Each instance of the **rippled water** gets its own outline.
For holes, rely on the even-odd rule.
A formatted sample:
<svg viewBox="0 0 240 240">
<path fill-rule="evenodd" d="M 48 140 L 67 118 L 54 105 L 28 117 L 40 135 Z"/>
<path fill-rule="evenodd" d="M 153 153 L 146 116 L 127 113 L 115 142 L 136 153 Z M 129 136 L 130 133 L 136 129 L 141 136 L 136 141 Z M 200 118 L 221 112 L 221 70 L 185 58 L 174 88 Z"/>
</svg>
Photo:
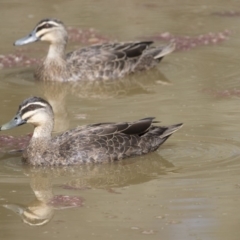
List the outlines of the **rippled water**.
<svg viewBox="0 0 240 240">
<path fill-rule="evenodd" d="M 240 4 L 236 1 L 175 1 L 138 0 L 126 1 L 93 0 L 87 1 L 30 1 L 26 0 L 19 2 L 13 0 L 0 3 L 0 28 L 2 32 L 0 43 L 0 53 L 6 55 L 20 51 L 11 45 L 17 39 L 27 34 L 40 19 L 50 16 L 60 18 L 68 26 L 87 29 L 93 27 L 103 36 L 110 39 L 127 40 L 142 39 L 168 32 L 175 36 L 193 36 L 229 31 L 229 39 L 213 45 L 207 42 L 187 51 L 178 51 L 164 58 L 158 69 L 113 83 L 74 85 L 42 84 L 34 81 L 32 75 L 34 67 L 0 68 L 0 95 L 1 107 L 0 124 L 6 122 L 12 118 L 22 100 L 32 95 L 38 95 L 47 98 L 53 106 L 56 114 L 56 122 L 55 133 L 78 125 L 108 121 L 130 121 L 153 115 L 165 125 L 184 122 L 184 127 L 176 133 L 155 153 L 116 164 L 49 169 L 35 169 L 24 167 L 21 163 L 21 154 L 9 151 L 24 146 L 32 130 L 32 126 L 23 126 L 10 131 L 1 133 L 0 162 L 0 239 L 79 239 L 190 239 L 239 239 L 239 204 L 240 144 L 239 129 L 240 109 L 239 105 L 240 87 L 239 52 L 240 44 L 239 40 Z M 26 56 L 39 58 L 43 57 L 47 48 L 44 44 L 36 43 L 20 49 Z M 71 42 L 68 47 L 69 51 L 83 43 Z"/>
</svg>

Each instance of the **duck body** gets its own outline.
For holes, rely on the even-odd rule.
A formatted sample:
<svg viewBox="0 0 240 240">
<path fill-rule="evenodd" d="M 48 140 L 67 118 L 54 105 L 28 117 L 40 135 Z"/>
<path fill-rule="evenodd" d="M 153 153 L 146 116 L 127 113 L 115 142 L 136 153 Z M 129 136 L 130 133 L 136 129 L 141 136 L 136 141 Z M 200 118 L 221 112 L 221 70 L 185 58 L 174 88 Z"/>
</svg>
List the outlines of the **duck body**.
<svg viewBox="0 0 240 240">
<path fill-rule="evenodd" d="M 38 23 L 35 28 L 28 36 L 16 41 L 14 45 L 22 45 L 37 41 L 45 41 L 50 43 L 48 54 L 44 61 L 38 68 L 35 73 L 35 79 L 42 81 L 57 81 L 61 82 L 72 81 L 82 81 L 113 80 L 118 78 L 122 78 L 130 74 L 150 69 L 156 66 L 164 56 L 175 50 L 175 44 L 172 43 L 166 46 L 160 47 L 154 47 L 152 41 L 122 42 L 116 42 L 93 45 L 76 50 L 65 55 L 65 50 L 68 39 L 68 35 L 66 29 L 61 21 L 54 19 L 44 19 Z"/>
<path fill-rule="evenodd" d="M 48 102 L 38 97 L 33 97 L 25 100 L 21 105 L 15 117 L 8 123 L 2 126 L 0 130 L 5 130 L 27 123 L 32 123 L 35 128 L 28 147 L 24 150 L 23 159 L 26 163 L 33 165 L 61 166 L 66 165 L 71 165 L 89 163 L 103 163 L 116 161 L 130 157 L 143 155 L 154 151 L 172 135 L 176 131 L 182 126 L 182 123 L 165 127 L 153 125 L 153 118 L 145 118 L 135 122 L 111 123 L 101 123 L 77 127 L 52 138 L 51 134 L 53 127 L 53 114 L 52 109 Z"/>
<path fill-rule="evenodd" d="M 32 138 L 29 145 L 23 154 L 23 159 L 28 163 L 32 165 L 70 165 L 86 163 L 93 163 L 112 162 L 130 157 L 143 155 L 156 150 L 171 135 L 164 136 L 164 134 L 169 128 L 169 127 L 151 126 L 153 119 L 151 118 L 146 118 L 133 123 L 105 123 L 76 128 L 63 133 L 46 141 L 46 138 Z M 170 126 L 171 130 L 181 125 Z M 147 131 L 142 135 L 141 136 L 142 131 Z M 132 133 L 130 128 L 134 128 Z"/>
</svg>

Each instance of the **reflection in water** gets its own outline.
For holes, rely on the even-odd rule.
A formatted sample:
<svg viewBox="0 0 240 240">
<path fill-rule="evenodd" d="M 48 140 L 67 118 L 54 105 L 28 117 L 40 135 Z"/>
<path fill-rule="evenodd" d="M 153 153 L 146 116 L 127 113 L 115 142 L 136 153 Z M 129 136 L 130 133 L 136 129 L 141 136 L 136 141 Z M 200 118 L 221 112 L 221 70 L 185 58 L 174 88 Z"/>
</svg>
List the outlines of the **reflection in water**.
<svg viewBox="0 0 240 240">
<path fill-rule="evenodd" d="M 63 131 L 69 128 L 69 118 L 67 110 L 66 101 L 66 97 L 70 94 L 74 96 L 79 99 L 107 99 L 111 98 L 124 96 L 145 93 L 151 93 L 153 87 L 156 83 L 165 85 L 171 83 L 158 69 L 154 69 L 143 74 L 136 74 L 127 78 L 121 79 L 116 80 L 118 81 L 112 81 L 74 82 L 61 83 L 57 82 L 37 82 L 40 89 L 42 90 L 43 94 L 52 106 L 54 111 L 55 119 L 54 131 L 59 132 Z M 151 74 L 151 78 L 148 78 L 149 74 Z"/>
<path fill-rule="evenodd" d="M 48 204 L 53 197 L 51 182 L 50 176 L 46 174 L 42 175 L 38 174 L 34 177 L 31 177 L 30 182 L 31 187 L 35 195 L 36 199 L 32 201 L 28 204 L 26 206 L 24 205 L 20 205 L 17 203 L 11 204 L 7 204 L 3 205 L 4 207 L 9 209 L 16 213 L 22 218 L 23 222 L 31 226 L 39 226 L 43 225 L 47 223 L 51 220 L 53 216 L 54 210 L 53 206 L 52 206 Z"/>
<path fill-rule="evenodd" d="M 81 177 L 79 178 L 74 178 L 66 183 L 64 183 L 63 188 L 71 189 L 75 189 L 102 188 L 121 187 L 130 185 L 143 183 L 155 178 L 156 178 L 160 175 L 166 175 L 169 171 L 176 172 L 177 170 L 174 165 L 163 158 L 158 156 L 156 159 L 142 159 L 132 159 L 111 164 L 104 164 L 98 165 L 94 164 L 88 165 L 84 165 L 77 168 L 78 174 L 80 173 Z"/>
<path fill-rule="evenodd" d="M 25 167 L 25 173 L 30 179 L 30 185 L 35 195 L 35 199 L 25 206 L 17 203 L 3 205 L 4 207 L 13 211 L 22 218 L 23 222 L 31 226 L 40 226 L 48 223 L 53 217 L 55 209 L 60 210 L 75 207 L 83 207 L 83 199 L 81 196 L 57 195 L 53 195 L 53 179 L 65 176 L 74 179 L 59 185 L 61 189 L 75 190 L 90 189 L 94 188 L 105 189 L 112 193 L 116 192 L 110 188 L 115 187 L 120 187 L 143 183 L 168 173 L 177 171 L 173 164 L 158 156 L 157 159 L 145 159 L 135 160 L 125 163 L 125 162 L 109 164 L 91 165 L 87 165 L 71 167 L 45 168 L 46 167 Z"/>
<path fill-rule="evenodd" d="M 212 32 L 195 36 L 174 36 L 174 35 L 167 32 L 154 35 L 149 38 L 150 39 L 159 41 L 160 40 L 171 41 L 175 42 L 176 46 L 176 50 L 181 51 L 188 50 L 201 46 L 215 45 L 220 43 L 228 39 L 230 35 L 230 31 L 229 30 L 225 30 L 225 31 L 214 33 Z"/>
<path fill-rule="evenodd" d="M 3 135 L 1 133 L 0 138 L 0 152 L 5 152 L 9 150 L 21 150 L 25 149 L 25 148 L 28 144 L 31 138 L 32 134 L 28 134 L 24 136 L 20 136 L 16 137 L 17 136 Z"/>
<path fill-rule="evenodd" d="M 54 112 L 54 131 L 56 132 L 60 132 L 65 130 L 69 128 L 69 119 L 67 110 L 66 105 L 66 97 L 70 92 L 68 94 L 68 84 L 52 83 L 48 83 L 44 82 L 46 83 L 39 83 L 39 87 L 41 88 L 46 99 L 48 100 L 52 107 Z"/>
<path fill-rule="evenodd" d="M 8 204 L 2 205 L 6 208 L 11 210 L 16 213 L 22 218 L 23 222 L 31 226 L 41 226 L 49 222 L 52 218 L 54 214 L 54 209 L 62 209 L 72 207 L 78 207 L 82 206 L 83 200 L 81 197 L 61 196 L 57 196 L 59 195 L 54 196 L 53 192 L 52 183 L 52 173 L 51 171 L 38 169 L 38 172 L 33 169 L 27 169 L 27 173 L 30 177 L 30 185 L 35 195 L 35 199 L 26 205 L 21 205 L 17 203 L 12 204 Z"/>
<path fill-rule="evenodd" d="M 75 96 L 79 98 L 96 99 L 107 99 L 121 96 L 125 96 L 144 93 L 149 93 L 149 89 L 152 85 L 158 81 L 162 82 L 162 84 L 169 84 L 171 81 L 158 69 L 153 69 L 149 71 L 142 73 L 136 73 L 133 75 L 126 78 L 116 80 L 107 80 L 91 82 L 90 81 L 76 82 L 68 82 L 64 83 L 52 82 L 38 82 L 38 84 L 42 89 L 45 96 L 50 99 L 54 98 L 58 99 L 62 99 L 69 94 L 73 94 Z"/>
<path fill-rule="evenodd" d="M 240 11 L 231 10 L 233 11 L 225 10 L 227 11 L 223 11 L 213 12 L 212 15 L 214 15 L 222 17 L 239 17 L 240 15 Z"/>
</svg>

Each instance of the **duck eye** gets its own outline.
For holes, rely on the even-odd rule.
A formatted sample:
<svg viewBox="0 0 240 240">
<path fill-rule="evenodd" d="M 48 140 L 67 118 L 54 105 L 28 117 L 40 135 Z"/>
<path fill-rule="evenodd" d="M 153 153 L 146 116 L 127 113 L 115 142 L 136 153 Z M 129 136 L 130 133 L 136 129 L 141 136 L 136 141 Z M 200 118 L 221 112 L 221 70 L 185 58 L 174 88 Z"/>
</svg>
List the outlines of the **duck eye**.
<svg viewBox="0 0 240 240">
<path fill-rule="evenodd" d="M 14 122 L 17 123 L 19 122 L 19 118 L 18 117 L 14 117 Z"/>
<path fill-rule="evenodd" d="M 51 27 L 50 26 L 50 24 L 46 23 L 45 26 L 47 28 Z"/>
</svg>

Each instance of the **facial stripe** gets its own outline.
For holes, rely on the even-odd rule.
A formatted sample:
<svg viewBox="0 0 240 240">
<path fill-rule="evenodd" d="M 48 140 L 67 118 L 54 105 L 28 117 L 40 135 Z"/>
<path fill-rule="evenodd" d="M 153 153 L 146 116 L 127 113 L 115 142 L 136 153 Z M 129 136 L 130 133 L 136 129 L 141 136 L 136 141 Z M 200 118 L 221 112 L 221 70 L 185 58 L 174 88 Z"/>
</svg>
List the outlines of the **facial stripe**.
<svg viewBox="0 0 240 240">
<path fill-rule="evenodd" d="M 59 26 L 60 23 L 57 22 L 52 20 L 49 20 L 42 22 L 37 25 L 38 26 L 42 26 L 46 24 L 54 25 L 55 26 Z"/>
<path fill-rule="evenodd" d="M 46 219 L 38 218 L 37 214 L 33 213 L 35 212 L 28 209 L 27 209 L 24 211 L 23 218 L 24 216 L 23 221 L 31 226 L 39 226 L 43 225 L 49 221 L 49 219 Z"/>
<path fill-rule="evenodd" d="M 29 106 L 30 105 L 40 105 L 44 107 L 46 107 L 48 104 L 44 102 L 36 101 L 34 102 L 30 102 L 26 104 L 20 106 L 20 109 L 23 109 Z"/>
<path fill-rule="evenodd" d="M 34 115 L 35 111 L 30 111 L 32 112 L 28 112 L 26 113 L 21 116 L 23 120 L 27 121 L 29 119 Z"/>
<path fill-rule="evenodd" d="M 50 23 L 46 23 L 42 25 L 37 27 L 36 32 L 38 32 L 42 30 L 43 29 L 47 29 L 55 27 L 57 25 L 48 24 Z"/>
<path fill-rule="evenodd" d="M 49 18 L 45 19 L 43 19 L 36 25 L 38 26 L 44 23 L 49 22 L 56 24 L 63 24 L 63 22 L 57 19 Z"/>
<path fill-rule="evenodd" d="M 45 100 L 39 97 L 31 97 L 29 98 L 24 100 L 20 105 L 18 109 L 18 114 L 22 115 L 28 111 L 32 111 L 33 114 L 33 111 L 38 109 L 41 108 L 48 108 L 52 109 L 51 105 Z M 32 108 L 30 107 L 33 106 Z"/>
<path fill-rule="evenodd" d="M 43 36 L 50 31 L 47 29 L 43 29 L 41 30 L 37 32 L 36 31 L 36 35 L 40 40 L 42 37 Z"/>
<path fill-rule="evenodd" d="M 59 23 L 58 23 L 54 21 L 49 21 L 46 23 L 50 23 L 48 24 L 55 26 L 59 26 Z"/>
<path fill-rule="evenodd" d="M 23 108 L 22 108 L 19 110 L 20 114 L 22 117 L 23 119 L 24 114 L 29 113 L 31 113 L 32 116 L 33 112 L 35 112 L 35 110 L 37 110 L 41 108 L 45 108 L 47 106 L 42 104 L 37 104 L 33 103 L 35 104 L 30 104 L 27 106 Z"/>
<path fill-rule="evenodd" d="M 47 29 L 59 26 L 59 24 L 53 21 L 46 21 L 48 22 L 44 22 L 38 25 L 37 24 L 36 31 L 37 32 L 38 32 L 42 30 L 43 29 Z"/>
</svg>

